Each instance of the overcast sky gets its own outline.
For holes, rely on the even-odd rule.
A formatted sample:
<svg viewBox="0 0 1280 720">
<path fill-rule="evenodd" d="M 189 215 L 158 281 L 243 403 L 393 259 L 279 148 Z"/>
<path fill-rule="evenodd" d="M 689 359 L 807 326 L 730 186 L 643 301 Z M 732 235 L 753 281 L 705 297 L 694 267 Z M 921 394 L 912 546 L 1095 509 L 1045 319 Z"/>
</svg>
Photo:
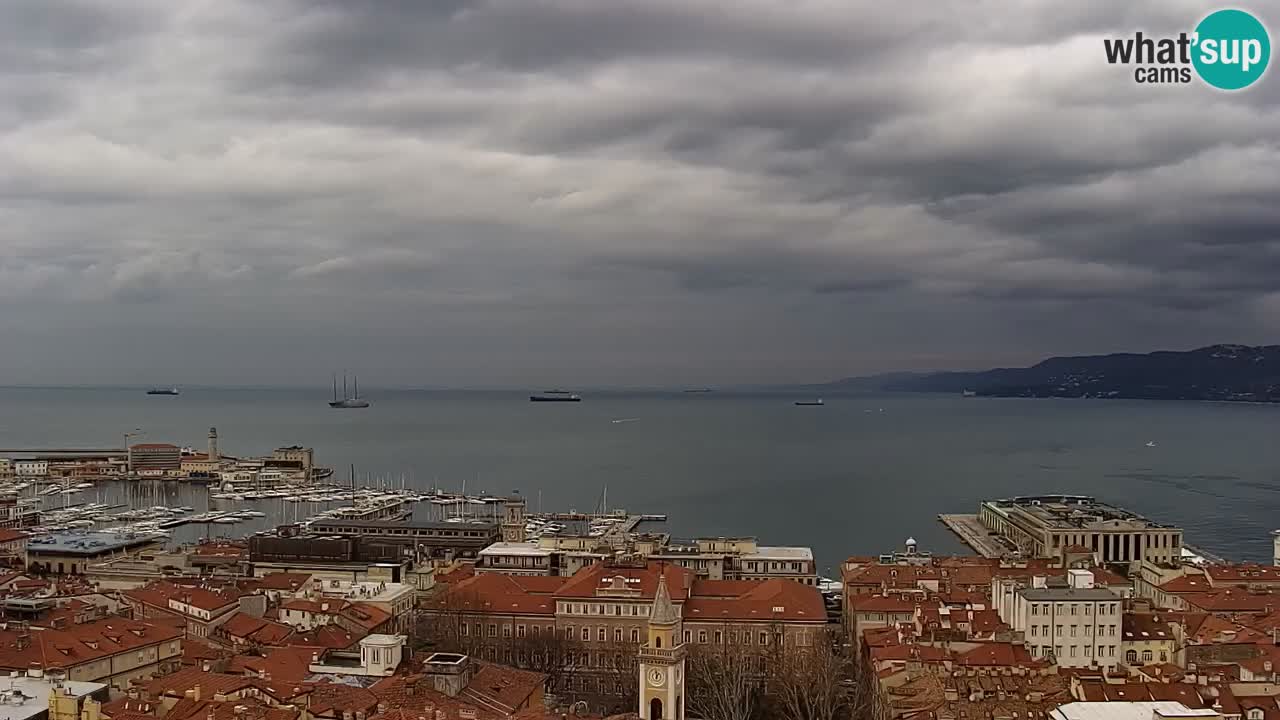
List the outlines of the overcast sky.
<svg viewBox="0 0 1280 720">
<path fill-rule="evenodd" d="M 1032 362 L 1051 354 L 1186 348 L 1217 342 L 1275 343 L 1280 322 L 1280 85 L 1274 69 L 1254 88 L 1229 95 L 1197 85 L 1142 86 L 1103 59 L 1102 36 L 1186 30 L 1218 4 L 1185 0 L 933 0 L 904 7 L 873 0 L 8 0 L 0 5 L 0 383 L 328 383 L 330 372 L 350 368 L 371 385 L 513 386 L 817 381 L 883 370 L 980 367 Z"/>
</svg>

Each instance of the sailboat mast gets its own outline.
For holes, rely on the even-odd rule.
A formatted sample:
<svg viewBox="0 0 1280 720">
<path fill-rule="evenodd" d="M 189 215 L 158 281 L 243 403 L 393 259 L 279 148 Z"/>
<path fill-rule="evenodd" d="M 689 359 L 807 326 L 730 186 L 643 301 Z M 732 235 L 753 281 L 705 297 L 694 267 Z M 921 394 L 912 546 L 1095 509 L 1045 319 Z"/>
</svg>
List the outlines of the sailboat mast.
<svg viewBox="0 0 1280 720">
<path fill-rule="evenodd" d="M 343 394 L 343 398 L 344 400 L 348 398 L 347 385 L 347 379 L 346 374 L 344 371 Z"/>
<path fill-rule="evenodd" d="M 353 376 L 353 377 L 353 383 L 354 387 L 353 392 L 353 399 L 359 399 L 358 386 L 358 375 Z"/>
<path fill-rule="evenodd" d="M 337 392 L 336 373 L 334 373 L 332 377 L 333 393 L 333 400 L 334 402 L 338 401 Z"/>
</svg>

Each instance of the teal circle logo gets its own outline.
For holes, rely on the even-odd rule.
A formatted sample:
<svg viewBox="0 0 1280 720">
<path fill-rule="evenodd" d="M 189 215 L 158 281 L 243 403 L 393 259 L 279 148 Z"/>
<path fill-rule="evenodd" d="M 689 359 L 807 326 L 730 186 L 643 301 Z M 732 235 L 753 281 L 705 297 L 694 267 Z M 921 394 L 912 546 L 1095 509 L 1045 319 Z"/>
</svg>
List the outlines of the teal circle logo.
<svg viewBox="0 0 1280 720">
<path fill-rule="evenodd" d="M 1196 28 L 1192 61 L 1199 76 L 1208 84 L 1218 89 L 1231 91 L 1246 88 L 1258 80 L 1266 71 L 1270 55 L 1270 40 L 1266 29 L 1260 21 L 1248 12 L 1235 9 L 1224 9 L 1213 12 L 1200 21 Z"/>
</svg>

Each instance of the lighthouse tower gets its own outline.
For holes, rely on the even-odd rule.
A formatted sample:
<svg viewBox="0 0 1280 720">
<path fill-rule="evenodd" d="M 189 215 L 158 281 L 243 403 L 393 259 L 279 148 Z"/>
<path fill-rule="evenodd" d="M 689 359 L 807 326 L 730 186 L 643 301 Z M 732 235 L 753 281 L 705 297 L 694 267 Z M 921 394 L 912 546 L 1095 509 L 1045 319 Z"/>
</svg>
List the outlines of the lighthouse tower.
<svg viewBox="0 0 1280 720">
<path fill-rule="evenodd" d="M 207 450 L 208 460 L 212 462 L 216 462 L 220 460 L 218 444 L 218 437 L 216 427 L 210 427 L 208 435 L 208 446 Z"/>
</svg>

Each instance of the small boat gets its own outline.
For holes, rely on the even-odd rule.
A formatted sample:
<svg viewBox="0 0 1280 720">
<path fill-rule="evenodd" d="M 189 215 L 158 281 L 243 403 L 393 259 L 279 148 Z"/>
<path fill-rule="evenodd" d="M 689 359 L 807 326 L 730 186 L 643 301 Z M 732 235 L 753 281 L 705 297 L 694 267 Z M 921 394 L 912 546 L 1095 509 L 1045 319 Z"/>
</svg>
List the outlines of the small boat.
<svg viewBox="0 0 1280 720">
<path fill-rule="evenodd" d="M 154 388 L 147 391 L 146 394 L 149 395 L 178 396 L 180 393 L 179 388 L 174 387 L 170 388 Z"/>
<path fill-rule="evenodd" d="M 820 398 L 810 400 L 797 400 L 794 404 L 798 406 L 820 406 L 824 405 L 824 401 Z"/>
<path fill-rule="evenodd" d="M 1153 441 L 1149 441 L 1146 443 L 1146 447 L 1155 447 L 1157 446 L 1156 442 L 1152 440 Z"/>
<path fill-rule="evenodd" d="M 962 391 L 962 396 L 967 398 L 976 397 L 977 395 L 976 391 L 966 389 Z"/>
</svg>

